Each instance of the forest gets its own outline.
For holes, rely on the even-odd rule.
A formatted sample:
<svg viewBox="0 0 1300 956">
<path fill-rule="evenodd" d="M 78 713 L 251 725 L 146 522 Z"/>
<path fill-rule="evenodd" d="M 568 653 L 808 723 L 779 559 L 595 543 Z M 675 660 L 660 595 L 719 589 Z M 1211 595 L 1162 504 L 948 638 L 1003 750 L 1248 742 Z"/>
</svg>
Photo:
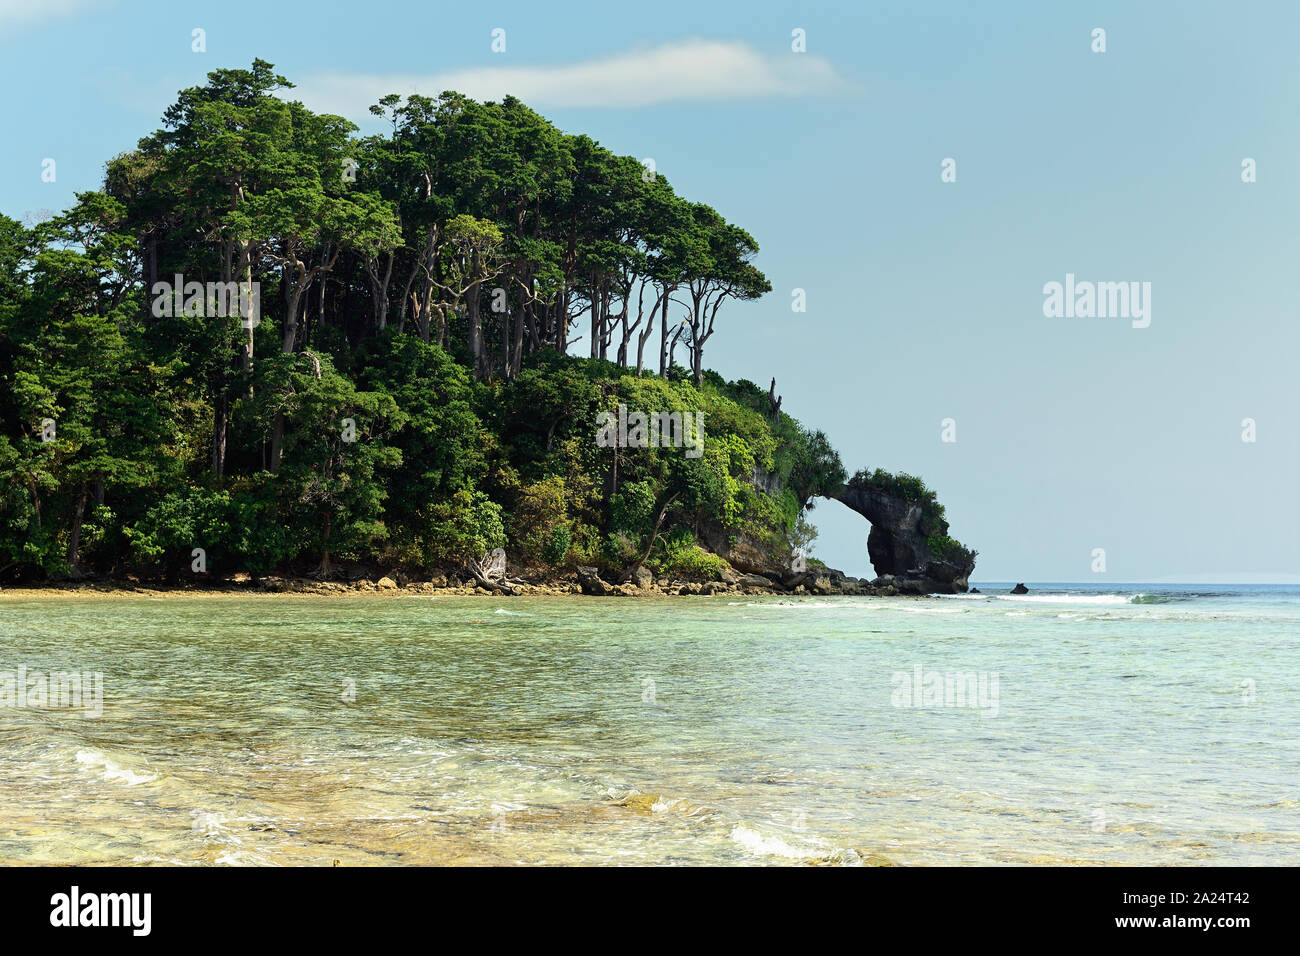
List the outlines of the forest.
<svg viewBox="0 0 1300 956">
<path fill-rule="evenodd" d="M 79 193 L 70 209 L 30 226 L 0 215 L 0 581 L 136 576 L 153 579 L 290 572 L 328 577 L 357 562 L 410 575 L 474 568 L 492 548 L 505 548 L 513 567 L 548 573 L 589 564 L 618 576 L 646 564 L 664 574 L 714 578 L 724 562 L 705 542 L 743 542 L 779 567 L 815 533 L 803 519 L 812 498 L 840 486 L 846 473 L 826 438 L 783 413 L 774 389 L 722 378 L 704 366 L 704 350 L 727 320 L 726 304 L 768 293 L 754 237 L 710 207 L 676 194 L 667 178 L 581 134 L 566 134 L 516 99 L 480 103 L 459 94 L 387 96 L 370 108 L 384 132 L 364 137 L 347 118 L 314 113 L 291 98 L 292 83 L 260 59 L 249 68 L 214 70 L 205 85 L 184 90 L 135 149 L 107 160 L 101 189 Z M 597 417 L 621 407 L 698 416 L 708 429 L 698 456 L 673 448 L 610 447 L 596 441 Z"/>
</svg>

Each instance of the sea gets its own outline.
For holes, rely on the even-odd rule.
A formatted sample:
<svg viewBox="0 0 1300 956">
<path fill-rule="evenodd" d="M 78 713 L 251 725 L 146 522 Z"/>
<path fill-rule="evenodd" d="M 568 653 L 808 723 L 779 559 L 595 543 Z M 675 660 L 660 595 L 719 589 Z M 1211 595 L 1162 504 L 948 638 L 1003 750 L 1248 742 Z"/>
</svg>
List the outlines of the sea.
<svg viewBox="0 0 1300 956">
<path fill-rule="evenodd" d="M 1084 585 L 1028 582 L 1029 595 L 1009 595 L 1012 582 L 973 582 L 982 594 L 919 598 L 824 597 L 520 598 L 414 595 L 36 595 L 13 589 L 0 593 L 0 864 L 225 865 L 1250 865 L 1300 862 L 1300 587 L 1293 585 Z"/>
</svg>

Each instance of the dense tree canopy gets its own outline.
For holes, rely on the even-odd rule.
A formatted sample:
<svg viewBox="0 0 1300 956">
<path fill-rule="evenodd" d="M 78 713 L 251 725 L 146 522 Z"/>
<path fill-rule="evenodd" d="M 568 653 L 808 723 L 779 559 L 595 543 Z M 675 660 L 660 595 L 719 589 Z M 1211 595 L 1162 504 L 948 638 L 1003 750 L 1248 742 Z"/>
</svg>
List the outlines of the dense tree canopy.
<svg viewBox="0 0 1300 956">
<path fill-rule="evenodd" d="M 771 288 L 755 264 L 756 240 L 708 206 L 676 195 L 667 179 L 581 135 L 565 134 L 514 98 L 481 104 L 460 94 L 388 96 L 371 108 L 385 132 L 363 137 L 342 117 L 316 114 L 289 98 L 290 83 L 260 59 L 247 70 L 215 70 L 205 85 L 182 91 L 156 131 L 108 163 L 102 189 L 79 194 L 72 209 L 31 229 L 0 215 L 0 576 L 160 575 L 315 568 L 327 574 L 344 561 L 417 571 L 463 566 L 504 545 L 516 564 L 546 567 L 588 563 L 617 571 L 647 562 L 685 574 L 717 570 L 694 542 L 707 533 L 748 537 L 780 556 L 800 534 L 801 509 L 845 476 L 824 435 L 806 433 L 754 384 L 725 382 L 702 365 L 726 301 L 758 298 Z M 619 407 L 702 415 L 708 438 L 698 458 L 674 448 L 608 448 L 594 441 L 596 416 Z"/>
</svg>

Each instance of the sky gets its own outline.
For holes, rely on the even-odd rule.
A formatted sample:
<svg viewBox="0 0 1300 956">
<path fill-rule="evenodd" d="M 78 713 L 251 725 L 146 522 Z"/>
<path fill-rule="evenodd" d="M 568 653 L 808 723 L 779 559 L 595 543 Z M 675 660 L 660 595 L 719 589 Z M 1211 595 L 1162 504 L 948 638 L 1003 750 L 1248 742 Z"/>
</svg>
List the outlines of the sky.
<svg viewBox="0 0 1300 956">
<path fill-rule="evenodd" d="M 1294 46 L 1300 13 L 1297 3 L 1095 2 L 1087 5 L 1020 2 L 720 3 L 282 3 L 101 0 L 0 0 L 0 81 L 6 91 L 0 166 L 0 211 L 17 219 L 67 207 L 76 192 L 100 186 L 105 161 L 153 130 L 178 89 L 202 83 L 207 71 L 267 59 L 298 86 L 291 95 L 377 132 L 364 108 L 384 93 L 457 89 L 482 99 L 513 93 L 569 133 L 587 133 L 615 152 L 651 160 L 682 195 L 711 205 L 755 236 L 773 291 L 758 301 L 725 307 L 704 360 L 726 377 L 776 382 L 787 412 L 831 437 L 849 471 L 878 467 L 920 475 L 940 494 L 956 537 L 981 552 L 973 581 L 1300 581 L 1300 500 L 1293 492 L 1300 463 L 1300 391 L 1293 265 L 1300 250 L 1300 131 Z M 1045 315 L 1046 285 L 1073 282 L 1135 282 L 1150 289 L 1147 318 Z M 815 555 L 852 575 L 870 576 L 864 520 L 834 501 L 817 505 Z M 42 181 L 45 159 L 55 159 L 55 182 Z M 794 312 L 795 289 L 803 290 L 807 310 Z"/>
</svg>

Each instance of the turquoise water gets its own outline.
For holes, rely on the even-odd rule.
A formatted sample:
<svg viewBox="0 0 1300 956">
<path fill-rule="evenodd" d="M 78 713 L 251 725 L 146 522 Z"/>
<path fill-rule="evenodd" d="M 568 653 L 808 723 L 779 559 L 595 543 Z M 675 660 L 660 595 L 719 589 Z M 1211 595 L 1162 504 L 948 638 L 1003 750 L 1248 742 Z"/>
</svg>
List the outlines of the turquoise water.
<svg viewBox="0 0 1300 956">
<path fill-rule="evenodd" d="M 0 706 L 0 863 L 372 864 L 445 863 L 753 864 L 891 862 L 902 864 L 1252 864 L 1296 862 L 1300 845 L 1300 592 L 1286 588 L 1132 586 L 1104 591 L 1031 584 L 1033 594 L 919 599 L 824 598 L 512 599 L 413 596 L 328 598 L 295 596 L 0 598 L 0 670 L 102 672 L 102 716 L 53 707 Z"/>
</svg>

